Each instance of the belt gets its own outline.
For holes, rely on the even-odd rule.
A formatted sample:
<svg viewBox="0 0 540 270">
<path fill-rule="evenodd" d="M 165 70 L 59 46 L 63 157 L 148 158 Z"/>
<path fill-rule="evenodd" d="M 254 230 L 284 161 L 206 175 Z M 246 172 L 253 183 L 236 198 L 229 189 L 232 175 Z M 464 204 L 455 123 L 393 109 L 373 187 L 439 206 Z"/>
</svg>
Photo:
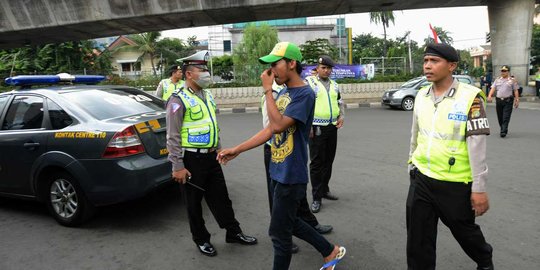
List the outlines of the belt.
<svg viewBox="0 0 540 270">
<path fill-rule="evenodd" d="M 218 149 L 213 147 L 214 148 L 183 148 L 183 150 L 196 153 L 203 153 L 203 154 L 215 152 Z"/>
<path fill-rule="evenodd" d="M 511 99 L 515 99 L 514 98 L 513 96 L 509 97 L 506 97 L 502 98 L 498 97 L 496 98 L 502 101 Z"/>
</svg>

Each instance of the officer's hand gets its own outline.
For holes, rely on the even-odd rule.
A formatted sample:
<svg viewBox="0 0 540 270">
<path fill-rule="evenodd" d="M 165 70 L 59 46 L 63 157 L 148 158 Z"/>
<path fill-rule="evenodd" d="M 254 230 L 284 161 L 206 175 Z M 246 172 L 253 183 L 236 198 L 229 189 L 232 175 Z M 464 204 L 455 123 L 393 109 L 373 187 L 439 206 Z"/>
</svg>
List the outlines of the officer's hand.
<svg viewBox="0 0 540 270">
<path fill-rule="evenodd" d="M 336 126 L 338 129 L 342 127 L 344 122 L 344 119 L 343 118 L 339 118 L 337 121 Z"/>
<path fill-rule="evenodd" d="M 227 164 L 227 162 L 235 158 L 240 154 L 236 149 L 237 148 L 228 148 L 220 151 L 216 158 L 220 164 L 225 165 Z"/>
<path fill-rule="evenodd" d="M 487 100 L 490 104 L 492 101 L 492 97 L 488 96 Z"/>
<path fill-rule="evenodd" d="M 272 87 L 274 80 L 275 77 L 271 69 L 272 68 L 270 68 L 263 71 L 260 77 L 262 82 L 262 86 L 265 92 L 266 91 L 272 89 Z"/>
<path fill-rule="evenodd" d="M 480 216 L 487 212 L 489 208 L 489 200 L 487 194 L 487 192 L 475 192 L 471 193 L 471 204 L 476 216 Z"/>
<path fill-rule="evenodd" d="M 519 99 L 515 99 L 514 102 L 514 108 L 518 108 L 519 106 Z"/>
<path fill-rule="evenodd" d="M 177 171 L 173 171 L 172 175 L 172 179 L 177 182 L 183 184 L 185 184 L 188 179 L 191 178 L 191 173 L 185 168 L 182 169 Z"/>
</svg>

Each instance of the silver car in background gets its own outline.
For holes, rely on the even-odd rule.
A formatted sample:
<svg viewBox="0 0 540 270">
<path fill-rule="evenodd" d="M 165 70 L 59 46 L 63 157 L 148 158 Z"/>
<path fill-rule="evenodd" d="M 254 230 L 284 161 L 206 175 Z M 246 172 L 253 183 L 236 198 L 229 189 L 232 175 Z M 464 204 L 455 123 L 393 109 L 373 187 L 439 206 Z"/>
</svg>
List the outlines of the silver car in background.
<svg viewBox="0 0 540 270">
<path fill-rule="evenodd" d="M 383 94 L 382 99 L 382 105 L 389 106 L 393 108 L 400 108 L 406 111 L 411 111 L 414 107 L 414 100 L 419 90 L 423 87 L 432 84 L 428 82 L 425 76 L 413 78 L 402 85 L 397 89 L 392 89 L 388 90 Z M 454 75 L 454 79 L 455 78 L 460 82 L 469 84 L 474 85 L 474 80 L 470 76 L 466 75 Z"/>
</svg>

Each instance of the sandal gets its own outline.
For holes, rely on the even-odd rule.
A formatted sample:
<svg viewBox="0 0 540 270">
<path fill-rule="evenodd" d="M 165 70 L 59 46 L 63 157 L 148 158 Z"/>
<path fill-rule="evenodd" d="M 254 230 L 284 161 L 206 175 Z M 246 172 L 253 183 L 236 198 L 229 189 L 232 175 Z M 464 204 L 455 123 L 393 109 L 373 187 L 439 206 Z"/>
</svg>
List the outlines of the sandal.
<svg viewBox="0 0 540 270">
<path fill-rule="evenodd" d="M 339 250 L 336 256 L 330 261 L 325 263 L 320 269 L 321 270 L 334 270 L 336 266 L 346 254 L 346 248 L 344 247 L 339 247 Z"/>
</svg>

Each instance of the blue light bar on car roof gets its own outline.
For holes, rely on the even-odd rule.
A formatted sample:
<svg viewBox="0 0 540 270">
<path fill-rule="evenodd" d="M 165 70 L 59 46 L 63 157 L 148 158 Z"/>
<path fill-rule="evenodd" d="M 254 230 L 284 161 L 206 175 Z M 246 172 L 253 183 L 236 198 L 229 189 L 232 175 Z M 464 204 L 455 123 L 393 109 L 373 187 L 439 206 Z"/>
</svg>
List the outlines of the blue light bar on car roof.
<svg viewBox="0 0 540 270">
<path fill-rule="evenodd" d="M 20 86 L 27 85 L 50 84 L 56 84 L 62 82 L 80 83 L 93 84 L 98 83 L 105 79 L 105 76 L 97 75 L 72 75 L 65 73 L 61 73 L 57 75 L 23 75 L 11 77 L 5 79 L 5 83 L 9 85 Z"/>
</svg>

